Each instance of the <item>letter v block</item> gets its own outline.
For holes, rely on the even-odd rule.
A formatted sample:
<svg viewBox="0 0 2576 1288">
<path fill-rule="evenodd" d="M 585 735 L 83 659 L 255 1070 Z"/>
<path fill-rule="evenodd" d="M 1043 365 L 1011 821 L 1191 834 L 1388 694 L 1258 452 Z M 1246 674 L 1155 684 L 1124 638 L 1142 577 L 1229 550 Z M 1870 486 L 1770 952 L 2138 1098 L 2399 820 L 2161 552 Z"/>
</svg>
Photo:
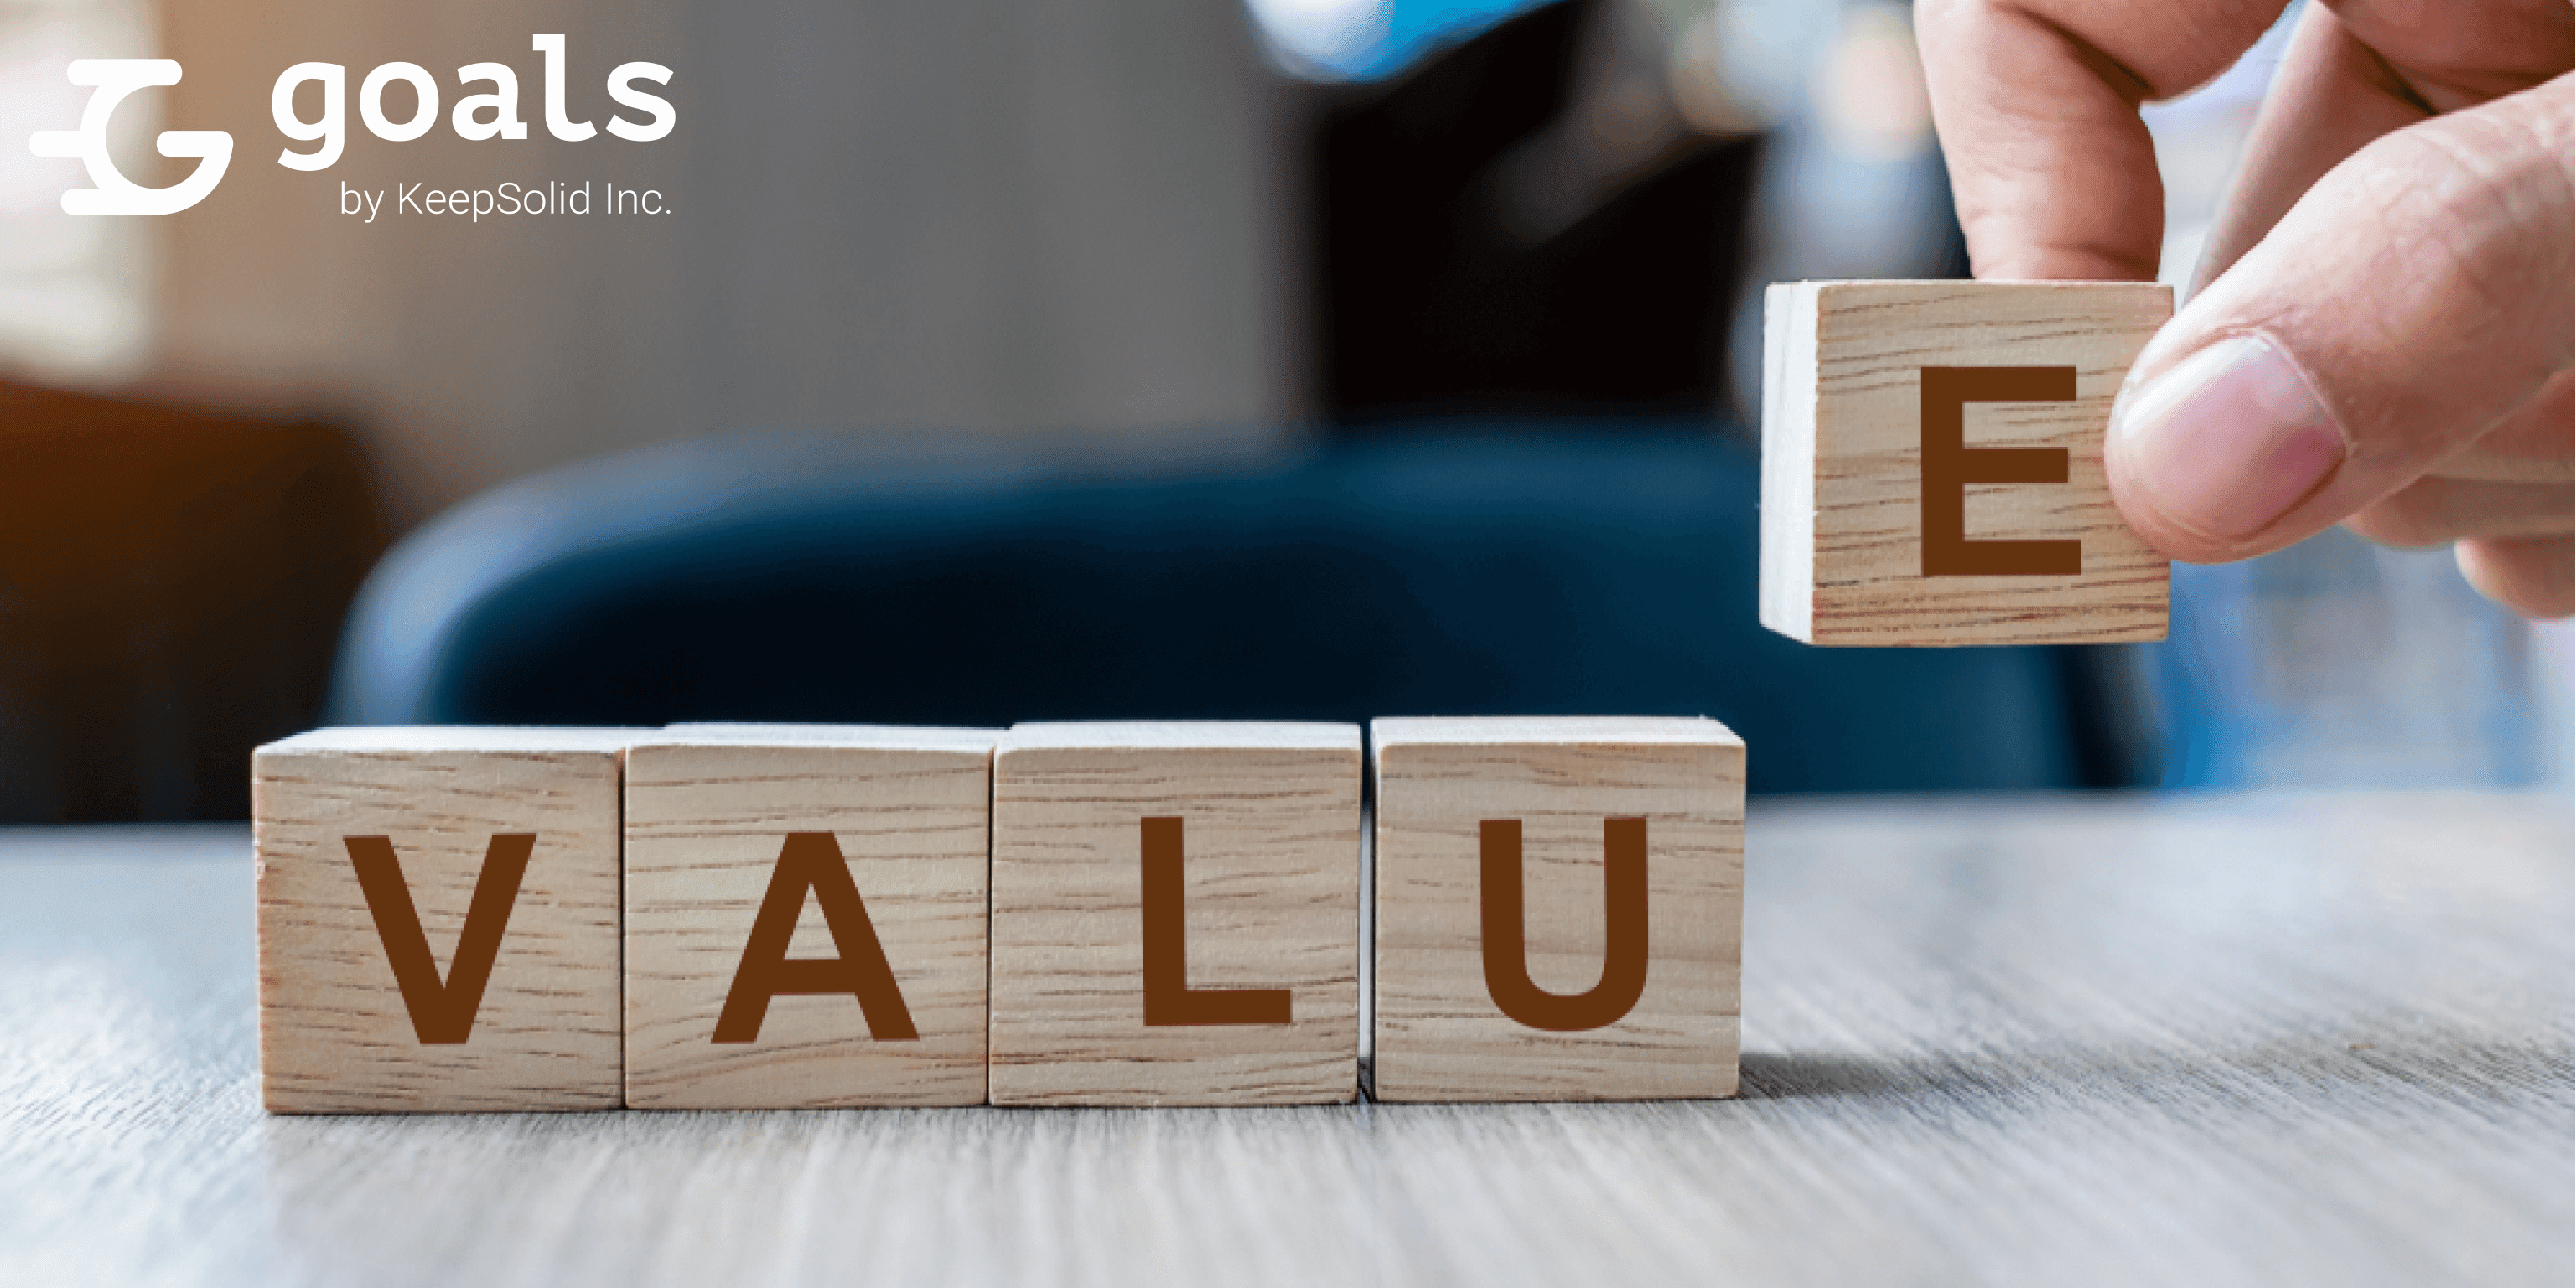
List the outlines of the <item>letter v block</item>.
<svg viewBox="0 0 2576 1288">
<path fill-rule="evenodd" d="M 980 1105 L 986 1096 L 988 825 L 994 731 L 850 726 L 678 726 L 638 741 L 629 751 L 626 804 L 626 1103 L 633 1108 L 809 1108 Z"/>
<path fill-rule="evenodd" d="M 993 798 L 991 1098 L 998 1105 L 1265 1105 L 1352 1101 L 1357 1081 L 1361 747 L 1354 725 L 1253 723 L 1022 724 L 1005 734 L 996 756 Z"/>
<path fill-rule="evenodd" d="M 1372 1096 L 1387 1101 L 1610 1100 L 1733 1096 L 1738 1080 L 1744 744 L 1717 721 L 1681 718 L 1376 719 L 1370 729 L 1375 794 Z"/>
<path fill-rule="evenodd" d="M 610 1109 L 620 1104 L 619 923 L 619 797 L 621 752 L 632 730 L 420 728 L 323 729 L 260 748 L 253 756 L 262 1078 L 266 1107 L 280 1113 Z"/>
<path fill-rule="evenodd" d="M 2166 636 L 2169 564 L 2124 525 L 2104 479 L 2104 437 L 2113 400 L 2134 358 L 2172 311 L 2170 288 L 2151 283 L 1867 281 L 1775 283 L 1766 290 L 1759 616 L 1767 627 L 1813 645 L 1971 645 L 2138 642 Z"/>
</svg>

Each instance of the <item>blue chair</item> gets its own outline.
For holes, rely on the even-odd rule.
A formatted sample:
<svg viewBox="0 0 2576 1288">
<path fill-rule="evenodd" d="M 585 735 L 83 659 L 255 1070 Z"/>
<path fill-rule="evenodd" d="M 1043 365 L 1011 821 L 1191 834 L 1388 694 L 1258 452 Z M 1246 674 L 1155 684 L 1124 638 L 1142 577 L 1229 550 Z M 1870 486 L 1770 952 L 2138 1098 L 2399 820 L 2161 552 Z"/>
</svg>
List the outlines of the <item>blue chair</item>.
<svg viewBox="0 0 2576 1288">
<path fill-rule="evenodd" d="M 335 679 L 333 719 L 347 723 L 421 722 L 654 724 L 705 719 L 992 725 L 1035 719 L 1246 718 L 1357 720 L 1397 714 L 1708 714 L 1747 738 L 1753 791 L 2039 789 L 2152 783 L 2156 773 L 2140 703 L 2121 701 L 2098 651 L 2058 649 L 1856 650 L 1808 648 L 1763 630 L 1755 620 L 1757 461 L 1702 424 L 1596 422 L 1570 427 L 1482 425 L 1211 451 L 1183 460 L 1059 456 L 1038 449 L 877 443 L 811 433 L 741 433 L 646 450 L 530 476 L 467 502 L 411 536 L 374 573 L 352 614 Z"/>
</svg>

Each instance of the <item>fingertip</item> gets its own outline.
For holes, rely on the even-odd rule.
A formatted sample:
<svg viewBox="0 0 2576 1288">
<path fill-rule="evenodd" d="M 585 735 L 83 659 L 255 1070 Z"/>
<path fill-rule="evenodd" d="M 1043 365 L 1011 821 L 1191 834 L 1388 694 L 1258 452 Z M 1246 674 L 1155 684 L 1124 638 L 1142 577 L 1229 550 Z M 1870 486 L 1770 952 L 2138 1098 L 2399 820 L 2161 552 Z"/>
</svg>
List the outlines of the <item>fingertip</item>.
<svg viewBox="0 0 2576 1288">
<path fill-rule="evenodd" d="M 2131 478 L 2133 469 L 2117 439 L 2113 438 L 2106 447 L 2105 476 L 2113 501 L 2123 520 L 2135 535 L 2166 558 L 2196 563 L 2214 561 L 2205 557 L 2199 542 L 2186 533 L 2177 534 L 2162 514 Z"/>
<path fill-rule="evenodd" d="M 2455 548 L 2455 559 L 2464 577 L 2480 594 L 2529 619 L 2557 619 L 2576 614 L 2576 539 L 2560 537 L 2537 539 L 2485 539 L 2460 541 Z"/>
<path fill-rule="evenodd" d="M 2159 370 L 2147 371 L 2146 359 L 2120 391 L 2110 416 L 2105 461 L 2117 501 L 2135 529 L 2171 556 L 2199 563 L 2237 558 L 2275 546 L 2283 522 L 2337 473 L 2347 456 L 2346 438 L 2294 362 L 2261 335 L 2232 335 L 2204 345 Z"/>
<path fill-rule="evenodd" d="M 2177 520 L 2158 505 L 2150 490 L 2140 486 L 2137 467 L 2115 436 L 2108 445 L 2105 463 L 2106 479 L 2116 508 L 2132 532 L 2166 559 L 2195 564 L 2227 563 L 2262 552 L 2240 543 L 2212 536 Z"/>
</svg>

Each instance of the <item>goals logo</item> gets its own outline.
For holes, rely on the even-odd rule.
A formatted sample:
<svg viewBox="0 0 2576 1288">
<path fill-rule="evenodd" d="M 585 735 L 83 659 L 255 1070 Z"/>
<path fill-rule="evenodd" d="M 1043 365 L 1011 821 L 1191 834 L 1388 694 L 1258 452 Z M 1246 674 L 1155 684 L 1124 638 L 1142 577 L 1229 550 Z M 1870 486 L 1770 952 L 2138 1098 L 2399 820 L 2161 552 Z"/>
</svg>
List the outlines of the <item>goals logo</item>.
<svg viewBox="0 0 2576 1288">
<path fill-rule="evenodd" d="M 108 120 L 118 104 L 139 89 L 177 84 L 183 72 L 178 62 L 168 60 L 76 60 L 67 68 L 70 83 L 95 89 L 77 130 L 38 130 L 29 141 L 38 156 L 79 158 L 94 187 L 65 191 L 61 206 L 68 215 L 153 215 L 173 213 L 196 204 L 212 191 L 228 167 L 233 145 L 231 135 L 222 131 L 164 131 L 158 136 L 157 149 L 165 157 L 204 159 L 183 182 L 157 190 L 136 185 L 116 168 L 108 147 Z"/>
<path fill-rule="evenodd" d="M 67 215 L 167 215 L 195 206 L 219 185 L 233 155 L 233 137 L 221 130 L 165 130 L 157 136 L 156 149 L 164 157 L 201 160 L 184 180 L 164 188 L 143 188 L 119 172 L 108 148 L 108 123 L 119 103 L 140 89 L 175 85 L 183 78 L 181 64 L 170 60 L 75 60 L 66 69 L 70 83 L 94 89 L 76 130 L 38 130 L 29 139 L 35 155 L 81 159 L 93 187 L 66 190 L 61 201 Z M 326 170 L 340 158 L 346 138 L 346 69 L 339 64 L 307 62 L 290 67 L 277 78 L 271 97 L 273 122 L 288 140 L 318 144 L 310 152 L 280 150 L 279 164 L 300 171 Z M 358 90 L 359 115 L 370 133 L 391 143 L 417 139 L 432 130 L 439 119 L 440 93 L 436 79 L 419 64 L 393 61 L 369 71 Z M 519 115 L 517 73 L 506 63 L 480 61 L 457 69 L 458 89 L 484 82 L 492 91 L 460 96 L 449 122 L 464 140 L 526 139 L 529 129 Z M 611 117 L 607 133 L 642 143 L 665 137 L 673 128 L 676 114 L 668 100 L 636 88 L 637 81 L 667 86 L 672 69 L 647 61 L 618 65 L 606 78 L 607 93 L 619 106 L 644 118 Z M 532 49 L 544 55 L 544 109 L 547 129 L 557 140 L 580 141 L 600 132 L 591 121 L 571 121 L 565 107 L 566 41 L 560 33 L 532 37 Z M 410 120 L 395 122 L 384 113 L 383 91 L 397 79 L 412 87 L 418 104 Z M 306 120 L 295 110 L 295 91 L 309 80 L 322 88 L 319 119 Z"/>
</svg>

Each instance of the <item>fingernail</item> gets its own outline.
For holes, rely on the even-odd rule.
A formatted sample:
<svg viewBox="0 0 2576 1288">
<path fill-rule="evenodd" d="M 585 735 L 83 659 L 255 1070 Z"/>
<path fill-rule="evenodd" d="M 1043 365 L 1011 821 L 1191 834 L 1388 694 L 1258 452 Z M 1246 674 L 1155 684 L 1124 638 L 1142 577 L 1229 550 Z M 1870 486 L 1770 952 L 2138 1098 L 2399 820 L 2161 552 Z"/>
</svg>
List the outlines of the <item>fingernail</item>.
<svg viewBox="0 0 2576 1288">
<path fill-rule="evenodd" d="M 2111 432 L 2127 460 L 2129 477 L 2163 515 L 2207 537 L 2240 538 L 2260 532 L 2317 487 L 2346 457 L 2345 437 L 2297 367 L 2274 345 L 2260 336 L 2234 336 L 2207 345 L 2141 385 L 2123 386 L 2112 411 Z"/>
</svg>

